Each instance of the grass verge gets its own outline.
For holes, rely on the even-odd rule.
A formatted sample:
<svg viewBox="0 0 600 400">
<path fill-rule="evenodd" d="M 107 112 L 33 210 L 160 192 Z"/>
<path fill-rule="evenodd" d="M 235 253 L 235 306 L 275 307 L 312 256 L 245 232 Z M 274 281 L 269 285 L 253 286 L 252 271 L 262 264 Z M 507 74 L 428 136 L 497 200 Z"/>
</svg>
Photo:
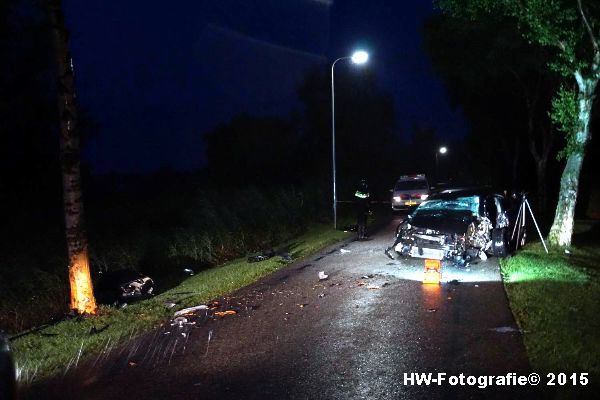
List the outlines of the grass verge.
<svg viewBox="0 0 600 400">
<path fill-rule="evenodd" d="M 29 384 L 36 380 L 64 371 L 77 362 L 98 353 L 108 346 L 124 342 L 149 330 L 159 326 L 171 317 L 174 310 L 206 303 L 211 300 L 233 292 L 287 265 L 278 256 L 265 261 L 249 264 L 245 258 L 235 260 L 199 273 L 186 280 L 176 287 L 150 299 L 121 308 L 101 306 L 97 316 L 73 318 L 12 340 L 12 344 L 20 382 L 24 384 Z M 330 225 L 312 225 L 305 234 L 285 244 L 294 260 L 309 256 L 330 245 L 349 237 L 354 234 L 333 230 Z M 166 302 L 173 302 L 178 305 L 173 309 L 166 306 Z"/>
<path fill-rule="evenodd" d="M 590 381 L 600 384 L 600 267 L 597 261 L 600 257 L 600 248 L 596 243 L 573 247 L 569 253 L 555 249 L 546 254 L 541 244 L 531 244 L 514 256 L 501 261 L 502 273 L 510 304 L 518 324 L 524 332 L 524 343 L 533 369 L 541 373 L 550 372 L 559 373 L 586 372 L 590 374 Z"/>
</svg>

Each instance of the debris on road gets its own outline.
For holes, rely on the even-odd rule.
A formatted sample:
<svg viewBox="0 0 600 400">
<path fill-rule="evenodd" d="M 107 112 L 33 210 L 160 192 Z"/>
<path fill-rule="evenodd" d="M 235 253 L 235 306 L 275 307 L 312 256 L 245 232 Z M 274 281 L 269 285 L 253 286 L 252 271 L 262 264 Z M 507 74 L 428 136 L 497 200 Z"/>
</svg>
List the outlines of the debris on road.
<svg viewBox="0 0 600 400">
<path fill-rule="evenodd" d="M 324 271 L 320 271 L 318 274 L 319 281 L 320 280 L 324 280 L 328 279 L 329 275 L 325 274 L 325 272 Z"/>
<path fill-rule="evenodd" d="M 437 309 L 435 308 L 430 308 L 426 310 L 428 311 L 426 312 L 430 313 L 437 312 Z"/>
<path fill-rule="evenodd" d="M 352 251 L 344 249 L 342 249 L 344 248 L 340 249 L 340 253 L 343 254 L 349 253 Z"/>
<path fill-rule="evenodd" d="M 375 290 L 380 289 L 380 286 L 374 285 L 369 285 L 368 284 L 367 289 L 371 290 Z"/>
<path fill-rule="evenodd" d="M 213 332 L 211 329 L 208 334 L 207 345 L 206 349 L 205 356 L 207 356 Z"/>
<path fill-rule="evenodd" d="M 225 310 L 227 311 L 223 311 L 215 312 L 214 315 L 219 317 L 223 317 L 227 315 L 235 315 L 238 313 L 234 310 Z"/>
<path fill-rule="evenodd" d="M 395 259 L 391 253 L 390 251 L 391 249 L 389 248 L 384 251 L 384 252 L 387 257 L 393 260 Z"/>
<path fill-rule="evenodd" d="M 200 306 L 196 306 L 183 309 L 176 312 L 175 311 L 174 317 L 183 316 L 192 314 L 196 311 L 203 310 L 207 310 L 209 307 L 206 305 L 198 305 Z"/>
<path fill-rule="evenodd" d="M 193 325 L 196 323 L 194 322 L 189 322 L 187 318 L 185 317 L 180 316 L 172 320 L 171 326 L 176 326 L 180 328 L 183 328 L 183 326 L 189 324 Z"/>
</svg>

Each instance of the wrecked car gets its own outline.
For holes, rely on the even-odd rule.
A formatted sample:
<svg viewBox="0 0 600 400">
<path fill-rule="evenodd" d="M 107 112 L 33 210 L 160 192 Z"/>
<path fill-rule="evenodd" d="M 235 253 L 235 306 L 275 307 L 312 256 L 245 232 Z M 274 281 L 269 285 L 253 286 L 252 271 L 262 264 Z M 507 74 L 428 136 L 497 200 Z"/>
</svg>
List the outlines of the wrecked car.
<svg viewBox="0 0 600 400">
<path fill-rule="evenodd" d="M 503 257 L 508 254 L 511 223 L 505 200 L 502 196 L 484 188 L 466 189 L 449 189 L 432 195 L 424 201 L 396 228 L 396 239 L 393 248 L 398 255 L 409 257 L 452 260 L 456 262 L 464 262 L 478 256 L 484 259 L 489 255 Z"/>
<path fill-rule="evenodd" d="M 109 271 L 100 273 L 96 280 L 95 287 L 96 296 L 99 302 L 104 304 L 127 303 L 146 298 L 151 296 L 154 290 L 154 283 L 151 278 L 131 269 L 121 269 L 119 270 Z"/>
</svg>

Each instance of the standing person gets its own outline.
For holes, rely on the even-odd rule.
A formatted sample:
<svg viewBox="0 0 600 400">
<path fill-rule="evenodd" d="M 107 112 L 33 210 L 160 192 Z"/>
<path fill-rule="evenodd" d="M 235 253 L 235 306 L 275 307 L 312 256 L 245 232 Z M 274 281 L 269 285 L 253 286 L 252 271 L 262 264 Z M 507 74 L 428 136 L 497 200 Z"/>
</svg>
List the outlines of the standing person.
<svg viewBox="0 0 600 400">
<path fill-rule="evenodd" d="M 358 188 L 355 193 L 355 200 L 357 216 L 357 227 L 358 239 L 367 239 L 367 220 L 370 209 L 369 199 L 370 195 L 369 191 L 368 186 L 365 179 L 362 179 L 359 184 Z"/>
</svg>

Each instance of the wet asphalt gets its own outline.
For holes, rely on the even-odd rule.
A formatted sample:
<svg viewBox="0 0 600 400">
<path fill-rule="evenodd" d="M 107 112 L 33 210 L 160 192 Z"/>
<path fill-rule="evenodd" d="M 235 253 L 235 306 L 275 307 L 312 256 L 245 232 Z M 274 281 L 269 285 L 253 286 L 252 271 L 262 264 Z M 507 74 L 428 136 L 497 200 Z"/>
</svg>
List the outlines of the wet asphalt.
<svg viewBox="0 0 600 400">
<path fill-rule="evenodd" d="M 297 262 L 219 302 L 229 304 L 239 312 L 235 315 L 197 319 L 195 324 L 175 325 L 170 324 L 98 360 L 91 360 L 62 377 L 40 384 L 23 394 L 27 398 L 86 399 L 426 399 L 535 398 L 542 395 L 528 387 L 484 388 L 448 385 L 412 385 L 404 381 L 405 374 L 417 373 L 483 375 L 527 374 L 531 372 L 518 329 L 512 316 L 500 277 L 497 258 L 481 260 L 466 267 L 443 265 L 441 285 L 423 285 L 423 260 L 390 260 L 382 251 L 391 244 L 399 216 L 363 241 L 347 241 L 331 247 L 319 254 Z M 329 278 L 319 281 L 318 272 L 323 270 Z"/>
</svg>

